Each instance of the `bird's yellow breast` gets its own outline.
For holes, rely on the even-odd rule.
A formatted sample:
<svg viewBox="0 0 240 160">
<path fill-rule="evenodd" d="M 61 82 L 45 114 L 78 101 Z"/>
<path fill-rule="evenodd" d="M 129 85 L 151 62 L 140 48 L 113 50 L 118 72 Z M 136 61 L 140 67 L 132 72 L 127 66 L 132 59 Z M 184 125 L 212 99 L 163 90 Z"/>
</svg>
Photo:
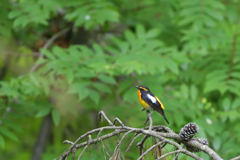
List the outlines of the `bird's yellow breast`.
<svg viewBox="0 0 240 160">
<path fill-rule="evenodd" d="M 148 110 L 152 110 L 152 107 L 141 98 L 141 92 L 138 90 L 139 101 L 140 103 L 143 107 L 144 108 Z"/>
</svg>

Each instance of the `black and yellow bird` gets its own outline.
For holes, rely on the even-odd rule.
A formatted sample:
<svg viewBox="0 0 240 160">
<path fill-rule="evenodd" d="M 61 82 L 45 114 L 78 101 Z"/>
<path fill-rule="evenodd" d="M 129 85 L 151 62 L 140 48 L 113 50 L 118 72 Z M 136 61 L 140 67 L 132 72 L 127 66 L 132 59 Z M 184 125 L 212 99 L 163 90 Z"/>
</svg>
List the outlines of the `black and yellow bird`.
<svg viewBox="0 0 240 160">
<path fill-rule="evenodd" d="M 142 110 L 152 110 L 152 112 L 147 116 L 150 117 L 154 110 L 160 113 L 164 118 L 168 124 L 169 124 L 169 123 L 165 115 L 163 110 L 165 109 L 163 105 L 159 99 L 152 93 L 148 87 L 142 85 L 140 86 L 135 86 L 138 90 L 139 101 L 141 105 L 142 105 L 144 109 Z"/>
</svg>

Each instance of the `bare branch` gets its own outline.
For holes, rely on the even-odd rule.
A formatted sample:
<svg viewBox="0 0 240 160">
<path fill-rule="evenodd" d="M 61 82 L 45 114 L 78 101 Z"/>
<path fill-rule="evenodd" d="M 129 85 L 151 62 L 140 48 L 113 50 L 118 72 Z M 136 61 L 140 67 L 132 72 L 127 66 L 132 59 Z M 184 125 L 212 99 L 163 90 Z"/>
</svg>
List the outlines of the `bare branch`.
<svg viewBox="0 0 240 160">
<path fill-rule="evenodd" d="M 87 148 L 89 148 L 89 150 L 90 150 L 89 145 L 90 147 L 90 141 L 92 140 L 91 135 L 88 135 L 88 139 L 87 144 L 82 151 L 78 158 L 78 160 L 80 160 L 80 159 Z M 73 160 L 74 160 L 75 156 L 74 155 Z M 90 152 L 91 152 L 92 151 L 90 151 Z"/>
<path fill-rule="evenodd" d="M 139 160 L 142 158 L 144 157 L 142 156 L 145 156 L 147 154 L 153 149 L 157 146 L 162 144 L 163 142 L 164 144 L 164 141 L 160 141 L 162 142 L 159 142 L 154 145 L 153 145 L 141 155 L 138 159 Z"/>
<path fill-rule="evenodd" d="M 134 132 L 134 130 L 130 130 L 126 133 L 125 133 L 119 142 L 115 149 L 115 150 L 120 147 L 121 144 L 123 140 L 129 133 Z"/>
<path fill-rule="evenodd" d="M 180 152 L 176 154 L 173 160 L 177 160 L 178 158 L 178 156 Z"/>
<path fill-rule="evenodd" d="M 126 151 L 127 153 L 128 151 L 132 145 L 135 140 L 140 136 L 143 134 L 141 133 L 139 134 L 137 134 L 130 143 Z"/>
<path fill-rule="evenodd" d="M 146 140 L 149 136 L 147 135 L 145 135 L 142 140 L 138 143 L 137 143 L 136 147 L 137 146 L 143 145 Z"/>
<path fill-rule="evenodd" d="M 125 126 L 124 125 L 120 119 L 116 117 L 115 117 L 113 121 L 113 125 L 115 125 L 117 121 L 118 122 L 119 122 L 121 126 Z"/>
<path fill-rule="evenodd" d="M 160 160 L 168 156 L 174 154 L 182 152 L 180 151 L 182 150 L 177 150 L 175 151 L 174 151 L 167 153 L 156 159 L 156 160 Z"/>
<path fill-rule="evenodd" d="M 177 151 L 170 152 L 162 155 L 159 159 L 161 159 L 167 156 L 172 154 L 176 154 L 175 159 L 177 159 L 179 153 L 182 153 L 193 158 L 197 160 L 203 160 L 193 153 L 183 148 L 186 146 L 196 148 L 206 153 L 214 160 L 222 160 L 222 158 L 210 148 L 206 145 L 199 143 L 197 139 L 193 139 L 185 141 L 182 139 L 180 135 L 173 132 L 170 128 L 163 126 L 151 126 L 151 117 L 149 117 L 150 121 L 150 126 L 142 128 L 135 128 L 126 126 L 117 118 L 114 119 L 114 123 L 112 123 L 104 113 L 102 110 L 98 115 L 100 119 L 104 118 L 108 122 L 110 126 L 106 126 L 99 128 L 94 129 L 80 136 L 74 143 L 67 140 L 63 142 L 72 145 L 61 155 L 61 159 L 65 159 L 67 157 L 72 153 L 73 153 L 74 149 L 77 149 L 91 145 L 101 141 L 103 143 L 102 141 L 111 137 L 118 136 L 123 133 L 125 133 L 120 140 L 119 139 L 114 153 L 119 156 L 122 154 L 121 151 L 117 154 L 116 152 L 120 147 L 122 142 L 126 136 L 130 133 L 135 133 L 133 139 L 130 143 L 126 151 L 127 152 L 132 145 L 135 140 L 142 135 L 144 135 L 140 142 L 138 142 L 136 146 L 139 146 L 140 154 L 139 159 L 143 159 L 143 156 L 147 154 L 155 147 L 161 144 L 164 144 L 159 148 L 163 148 L 166 144 L 172 145 L 177 148 Z M 160 141 L 152 146 L 144 152 L 143 147 L 145 142 L 149 137 L 153 137 Z M 87 139 L 89 140 L 78 144 L 77 143 L 88 136 L 95 133 L 99 133 L 95 139 Z M 102 130 L 113 130 L 112 132 L 101 136 Z M 117 126 L 113 125 L 118 121 L 122 126 Z M 236 160 L 237 156 L 236 158 L 231 160 Z M 183 144 L 183 146 L 180 145 Z"/>
<path fill-rule="evenodd" d="M 195 140 L 190 140 L 185 143 L 185 144 L 189 146 L 194 147 L 201 150 L 202 151 L 203 151 L 211 157 L 212 159 L 217 160 L 223 160 L 215 151 L 207 146 L 202 144 Z"/>
<path fill-rule="evenodd" d="M 78 160 L 80 160 L 80 159 L 85 151 L 88 147 L 87 144 L 82 151 L 78 158 Z"/>
<path fill-rule="evenodd" d="M 238 156 L 236 157 L 229 160 L 240 160 L 240 156 Z"/>
<path fill-rule="evenodd" d="M 146 110 L 147 115 L 147 118 L 145 122 L 144 123 L 145 126 L 149 119 L 150 122 L 149 129 L 150 130 L 152 130 L 153 123 L 151 115 L 149 116 L 148 116 L 150 113 L 150 111 L 148 110 Z"/>
<path fill-rule="evenodd" d="M 62 143 L 65 144 L 74 144 L 74 143 L 68 140 L 66 140 Z"/>
<path fill-rule="evenodd" d="M 103 130 L 104 129 L 100 129 L 100 130 L 97 136 L 97 140 L 99 138 Z"/>
<path fill-rule="evenodd" d="M 108 153 L 106 148 L 102 140 L 101 140 L 103 148 L 103 152 L 105 153 L 106 151 L 106 154 L 110 157 L 109 153 Z M 106 155 L 104 154 L 105 158 L 106 160 Z M 105 152 L 104 151 L 105 149 Z"/>
<path fill-rule="evenodd" d="M 108 118 L 103 111 L 101 111 L 98 113 L 99 121 L 102 121 L 102 116 L 103 116 L 105 120 L 109 123 L 110 126 L 113 126 L 113 124 Z"/>
</svg>

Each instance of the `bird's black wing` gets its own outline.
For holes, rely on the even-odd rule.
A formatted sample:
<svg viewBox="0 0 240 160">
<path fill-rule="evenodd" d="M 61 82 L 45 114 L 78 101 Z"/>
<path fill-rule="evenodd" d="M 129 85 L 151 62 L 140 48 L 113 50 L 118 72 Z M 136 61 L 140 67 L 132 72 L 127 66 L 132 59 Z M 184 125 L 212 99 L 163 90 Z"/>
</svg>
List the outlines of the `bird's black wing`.
<svg viewBox="0 0 240 160">
<path fill-rule="evenodd" d="M 160 103 L 156 100 L 157 101 L 151 101 L 153 100 L 149 98 L 148 95 L 148 94 L 156 99 L 154 94 L 150 92 L 148 92 L 144 94 L 141 94 L 141 98 L 151 106 L 151 107 L 162 115 L 168 124 L 169 124 L 169 123 L 165 115 Z"/>
</svg>

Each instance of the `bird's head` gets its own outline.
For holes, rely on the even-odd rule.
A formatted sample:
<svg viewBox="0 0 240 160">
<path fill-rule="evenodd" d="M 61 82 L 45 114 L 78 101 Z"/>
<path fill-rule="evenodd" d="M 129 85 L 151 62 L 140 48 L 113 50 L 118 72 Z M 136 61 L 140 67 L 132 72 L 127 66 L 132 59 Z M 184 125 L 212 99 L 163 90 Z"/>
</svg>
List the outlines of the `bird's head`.
<svg viewBox="0 0 240 160">
<path fill-rule="evenodd" d="M 147 87 L 143 85 L 139 86 L 134 86 L 141 91 L 149 91 L 151 90 Z"/>
</svg>

